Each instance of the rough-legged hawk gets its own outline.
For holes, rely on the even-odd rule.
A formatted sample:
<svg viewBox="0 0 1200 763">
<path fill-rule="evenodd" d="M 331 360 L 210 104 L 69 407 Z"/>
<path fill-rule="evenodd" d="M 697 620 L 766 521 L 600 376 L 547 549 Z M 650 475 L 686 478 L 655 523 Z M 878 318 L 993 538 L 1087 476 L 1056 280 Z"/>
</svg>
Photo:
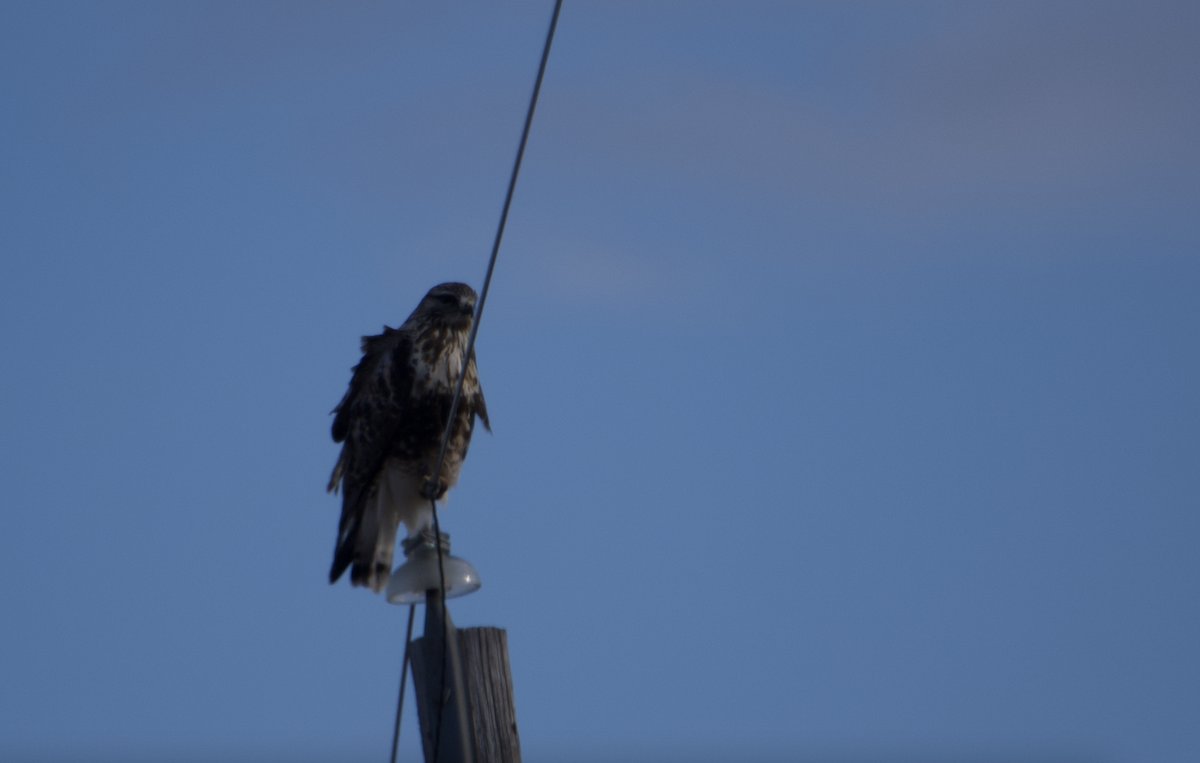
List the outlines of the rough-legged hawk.
<svg viewBox="0 0 1200 763">
<path fill-rule="evenodd" d="M 455 485 L 470 442 L 476 416 L 491 430 L 473 351 L 437 486 L 430 484 L 464 357 L 477 294 L 464 283 L 445 283 L 431 289 L 399 330 L 385 327 L 382 334 L 362 337 L 363 360 L 354 368 L 348 391 L 336 408 L 332 431 L 333 441 L 345 443 L 327 488 L 335 493 L 341 485 L 343 504 L 330 580 L 333 584 L 350 566 L 352 584 L 381 592 L 389 579 L 398 525 L 403 521 L 411 538 L 432 523 L 430 499 L 443 500 L 447 490 Z"/>
</svg>

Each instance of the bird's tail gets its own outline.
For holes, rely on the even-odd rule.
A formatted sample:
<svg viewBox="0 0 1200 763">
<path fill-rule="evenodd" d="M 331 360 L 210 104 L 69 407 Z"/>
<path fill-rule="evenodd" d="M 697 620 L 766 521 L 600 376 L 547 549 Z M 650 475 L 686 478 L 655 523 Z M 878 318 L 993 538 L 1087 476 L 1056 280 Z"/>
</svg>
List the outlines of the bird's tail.
<svg viewBox="0 0 1200 763">
<path fill-rule="evenodd" d="M 389 501 L 381 494 L 384 490 L 377 489 L 368 498 L 358 521 L 351 523 L 339 537 L 330 574 L 331 583 L 335 582 L 350 567 L 352 586 L 366 586 L 377 593 L 382 592 L 389 580 L 400 517 L 391 507 Z"/>
<path fill-rule="evenodd" d="M 371 533 L 360 533 L 354 561 L 351 570 L 351 581 L 353 585 L 368 587 L 376 593 L 382 592 L 387 585 L 391 571 L 399 522 L 399 518 L 393 511 L 376 512 Z"/>
</svg>

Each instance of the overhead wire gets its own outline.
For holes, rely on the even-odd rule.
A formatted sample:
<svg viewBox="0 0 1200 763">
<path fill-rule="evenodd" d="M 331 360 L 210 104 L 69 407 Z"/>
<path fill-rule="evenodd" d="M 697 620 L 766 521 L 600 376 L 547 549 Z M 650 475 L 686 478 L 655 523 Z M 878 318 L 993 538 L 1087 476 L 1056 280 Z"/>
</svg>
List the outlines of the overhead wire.
<svg viewBox="0 0 1200 763">
<path fill-rule="evenodd" d="M 405 644 L 402 662 L 401 678 L 391 754 L 391 763 L 396 763 L 400 737 L 402 713 L 404 701 L 408 667 L 410 662 L 410 651 L 415 615 L 415 604 L 411 604 L 409 611 Z"/>
<path fill-rule="evenodd" d="M 432 495 L 436 496 L 441 471 L 461 399 L 461 395 L 494 271 L 532 124 L 563 0 L 556 0 L 549 26 L 525 121 L 482 288 L 477 304 L 436 463 L 428 484 L 432 487 Z M 447 616 L 444 561 L 436 497 L 430 497 L 438 563 L 443 637 L 448 637 L 446 626 Z M 437 763 L 446 697 L 447 646 L 443 644 L 441 657 L 442 691 L 439 700 L 432 759 Z M 402 674 L 392 755 L 393 763 L 396 759 L 405 682 Z M 408 638 L 410 643 L 415 604 L 410 607 Z M 408 647 L 406 642 L 405 667 L 408 663 Z"/>
</svg>

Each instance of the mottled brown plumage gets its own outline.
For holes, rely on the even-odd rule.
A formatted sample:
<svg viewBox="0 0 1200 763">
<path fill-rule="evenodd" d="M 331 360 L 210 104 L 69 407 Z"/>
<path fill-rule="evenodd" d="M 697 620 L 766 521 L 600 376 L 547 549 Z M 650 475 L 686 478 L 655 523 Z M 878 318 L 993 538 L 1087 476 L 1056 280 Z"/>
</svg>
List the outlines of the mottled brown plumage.
<svg viewBox="0 0 1200 763">
<path fill-rule="evenodd" d="M 333 440 L 344 444 L 327 489 L 343 493 L 343 507 L 330 579 L 332 584 L 350 567 L 352 584 L 382 591 L 389 577 L 399 523 L 404 522 L 411 537 L 431 523 L 430 497 L 440 501 L 456 482 L 468 449 L 476 416 L 491 430 L 472 352 L 437 487 L 430 484 L 466 349 L 477 294 L 462 283 L 446 283 L 432 288 L 399 330 L 385 327 L 382 334 L 362 338 L 363 358 L 354 369 L 349 389 L 336 408 L 332 430 Z"/>
</svg>

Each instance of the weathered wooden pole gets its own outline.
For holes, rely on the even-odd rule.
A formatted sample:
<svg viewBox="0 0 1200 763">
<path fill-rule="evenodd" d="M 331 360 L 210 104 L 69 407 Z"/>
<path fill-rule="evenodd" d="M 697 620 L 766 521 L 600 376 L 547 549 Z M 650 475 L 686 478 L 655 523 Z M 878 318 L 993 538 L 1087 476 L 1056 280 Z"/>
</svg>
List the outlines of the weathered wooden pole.
<svg viewBox="0 0 1200 763">
<path fill-rule="evenodd" d="M 520 745 L 516 719 L 511 672 L 509 663 L 506 630 L 494 627 L 473 627 L 458 631 L 458 644 L 465 688 L 472 713 L 477 763 L 521 763 Z"/>
</svg>

